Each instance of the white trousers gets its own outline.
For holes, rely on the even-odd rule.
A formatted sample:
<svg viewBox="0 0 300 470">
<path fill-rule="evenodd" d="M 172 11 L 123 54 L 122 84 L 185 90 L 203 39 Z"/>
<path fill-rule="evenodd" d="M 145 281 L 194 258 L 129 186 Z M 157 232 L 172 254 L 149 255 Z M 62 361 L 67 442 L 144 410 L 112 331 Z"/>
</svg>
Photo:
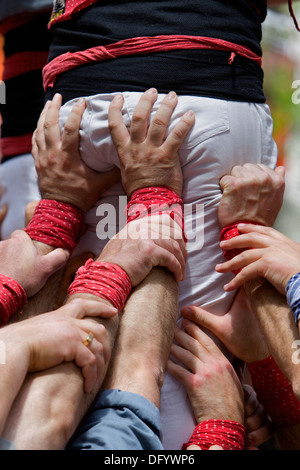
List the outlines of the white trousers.
<svg viewBox="0 0 300 470">
<path fill-rule="evenodd" d="M 232 276 L 215 273 L 214 266 L 224 260 L 219 245 L 219 236 L 220 232 L 217 216 L 218 206 L 221 196 L 219 181 L 222 176 L 230 173 L 233 166 L 248 163 L 262 163 L 274 168 L 277 160 L 277 149 L 272 136 L 273 125 L 268 106 L 263 104 L 244 103 L 188 96 L 179 96 L 179 102 L 173 114 L 169 128 L 173 127 L 185 111 L 192 109 L 196 116 L 196 123 L 183 144 L 180 153 L 184 182 L 183 195 L 188 254 L 185 280 L 180 284 L 180 307 L 191 304 L 197 304 L 218 315 L 224 314 L 230 307 L 234 293 L 224 293 L 223 286 Z M 118 156 L 112 143 L 107 124 L 109 105 L 114 95 L 104 95 L 86 97 L 87 108 L 84 114 L 81 127 L 81 154 L 85 162 L 95 170 L 106 171 L 119 164 Z M 126 198 L 122 187 L 120 183 L 105 193 L 100 202 L 89 211 L 86 216 L 87 231 L 74 253 L 92 251 L 97 255 L 108 241 L 125 223 L 124 209 L 126 205 Z M 183 387 L 168 374 L 166 374 L 161 400 L 162 435 L 164 449 L 169 450 L 180 449 L 183 443 L 188 440 L 193 431 L 195 423 L 187 395 Z M 133 112 L 141 94 L 125 92 L 123 114 L 124 122 L 129 126 Z M 65 103 L 61 110 L 60 123 L 63 126 L 76 100 Z M 152 112 L 157 110 L 164 96 L 160 94 Z M 180 324 L 180 310 L 177 317 Z"/>
<path fill-rule="evenodd" d="M 1 240 L 9 238 L 12 232 L 18 229 L 23 229 L 25 222 L 25 209 L 27 204 L 40 199 L 40 193 L 38 188 L 36 171 L 33 157 L 30 153 L 25 155 L 19 156 L 7 161 L 0 165 L 0 186 L 2 194 L 0 199 L 1 206 L 8 205 L 8 211 L 1 227 Z"/>
</svg>

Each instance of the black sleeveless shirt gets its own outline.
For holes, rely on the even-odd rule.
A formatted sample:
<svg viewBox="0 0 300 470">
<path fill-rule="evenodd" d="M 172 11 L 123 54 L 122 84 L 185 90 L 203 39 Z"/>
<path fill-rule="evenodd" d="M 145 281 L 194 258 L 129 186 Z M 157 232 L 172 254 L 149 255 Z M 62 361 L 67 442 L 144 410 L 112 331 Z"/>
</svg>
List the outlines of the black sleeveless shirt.
<svg viewBox="0 0 300 470">
<path fill-rule="evenodd" d="M 140 1 L 100 0 L 78 13 L 74 14 L 71 21 L 63 21 L 52 26 L 53 41 L 50 48 L 49 61 L 66 52 L 73 52 L 101 45 L 105 45 L 129 38 L 141 36 L 172 35 L 176 34 L 202 36 L 222 39 L 247 47 L 257 54 L 261 56 L 261 25 L 267 14 L 267 0 L 144 0 Z M 47 99 L 51 98 L 56 91 L 62 94 L 64 102 L 77 97 L 105 93 L 128 91 L 143 91 L 154 86 L 159 92 L 164 93 L 174 90 L 180 95 L 196 95 L 229 100 L 261 103 L 265 101 L 263 90 L 263 72 L 260 66 L 251 60 L 237 56 L 232 65 L 227 64 L 231 52 L 199 50 L 187 51 L 178 50 L 145 55 L 129 56 L 82 66 L 58 76 L 54 89 L 47 90 Z"/>
</svg>

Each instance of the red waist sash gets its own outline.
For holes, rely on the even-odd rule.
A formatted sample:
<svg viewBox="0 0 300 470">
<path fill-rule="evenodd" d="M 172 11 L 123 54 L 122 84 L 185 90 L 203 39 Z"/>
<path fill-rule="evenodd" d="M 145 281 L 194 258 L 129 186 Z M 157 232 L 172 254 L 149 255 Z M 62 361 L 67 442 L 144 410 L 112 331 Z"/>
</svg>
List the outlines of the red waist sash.
<svg viewBox="0 0 300 470">
<path fill-rule="evenodd" d="M 43 70 L 43 75 L 44 89 L 53 88 L 56 79 L 61 74 L 75 68 L 89 63 L 113 59 L 124 56 L 146 54 L 164 51 L 201 49 L 223 51 L 232 53 L 228 62 L 231 64 L 237 55 L 246 58 L 255 62 L 261 66 L 262 62 L 262 58 L 250 50 L 249 48 L 220 39 L 204 37 L 180 35 L 161 35 L 163 36 L 145 37 L 139 37 L 122 40 L 118 42 L 110 44 L 105 47 L 101 46 L 94 47 L 86 50 L 73 53 L 68 52 L 57 57 L 47 64 Z"/>
</svg>

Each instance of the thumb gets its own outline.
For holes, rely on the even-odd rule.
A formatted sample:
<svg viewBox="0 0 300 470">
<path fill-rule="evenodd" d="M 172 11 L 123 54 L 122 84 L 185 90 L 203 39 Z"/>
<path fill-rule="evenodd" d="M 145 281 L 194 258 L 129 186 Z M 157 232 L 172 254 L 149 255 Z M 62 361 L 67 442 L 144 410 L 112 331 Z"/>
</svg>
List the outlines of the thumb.
<svg viewBox="0 0 300 470">
<path fill-rule="evenodd" d="M 43 266 L 46 272 L 50 275 L 54 273 L 63 267 L 69 259 L 70 255 L 69 251 L 61 248 L 57 248 L 51 252 L 46 255 L 43 256 L 42 259 Z"/>
<path fill-rule="evenodd" d="M 222 317 L 220 317 L 214 314 L 210 313 L 203 309 L 197 306 L 188 306 L 182 308 L 181 312 L 184 317 L 211 331 L 213 333 L 218 333 L 221 329 L 221 325 L 220 325 Z"/>
<path fill-rule="evenodd" d="M 275 172 L 282 177 L 285 178 L 285 167 L 283 166 L 279 166 L 275 168 Z"/>
</svg>

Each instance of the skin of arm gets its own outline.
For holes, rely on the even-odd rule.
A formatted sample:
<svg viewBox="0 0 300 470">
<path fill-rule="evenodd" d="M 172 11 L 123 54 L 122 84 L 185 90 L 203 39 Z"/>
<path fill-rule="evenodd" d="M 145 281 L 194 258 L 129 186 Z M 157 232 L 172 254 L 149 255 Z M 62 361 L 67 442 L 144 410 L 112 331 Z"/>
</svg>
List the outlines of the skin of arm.
<svg viewBox="0 0 300 470">
<path fill-rule="evenodd" d="M 295 396 L 299 401 L 300 395 L 299 390 L 300 378 L 298 364 L 293 361 L 293 343 L 300 340 L 299 332 L 295 324 L 293 317 L 284 297 L 270 284 L 266 280 L 258 279 L 247 283 L 245 287 L 253 309 L 266 339 L 270 352 L 279 367 L 292 386 Z M 299 450 L 300 434 L 300 424 L 290 426 L 275 427 L 277 441 L 281 449 L 286 450 Z"/>
<path fill-rule="evenodd" d="M 79 133 L 80 125 L 86 106 L 85 100 L 80 100 L 73 108 L 61 134 L 59 123 L 59 113 L 62 102 L 62 95 L 56 94 L 52 101 L 47 102 L 39 119 L 32 141 L 32 151 L 38 176 L 39 187 L 42 199 L 50 199 L 71 204 L 85 212 L 94 205 L 105 191 L 120 179 L 120 174 L 117 168 L 105 173 L 99 173 L 89 168 L 81 159 L 79 149 L 80 138 Z M 59 270 L 49 278 L 48 282 L 38 294 L 33 297 L 25 307 L 22 315 L 15 315 L 12 321 L 19 321 L 53 309 L 55 302 L 55 294 L 62 279 L 63 271 Z M 41 256 L 49 255 L 56 248 L 37 241 L 31 241 Z"/>
<path fill-rule="evenodd" d="M 232 365 L 226 358 L 212 339 L 196 324 L 184 318 L 183 323 L 183 329 L 176 327 L 175 334 L 176 344 L 172 344 L 171 353 L 176 362 L 170 359 L 168 365 L 168 371 L 184 385 L 188 394 L 194 413 L 196 421 L 199 424 L 205 420 L 216 419 L 232 420 L 244 424 L 244 402 L 242 386 L 236 373 Z M 195 449 L 201 450 L 198 446 L 193 446 L 187 449 Z"/>
<path fill-rule="evenodd" d="M 0 419 L 0 436 L 2 434 L 6 419 L 28 372 L 33 372 L 50 369 L 55 366 L 64 362 L 74 362 L 81 370 L 85 383 L 85 389 L 88 393 L 97 379 L 98 371 L 103 365 L 108 347 L 105 329 L 92 320 L 82 320 L 85 315 L 92 317 L 100 314 L 110 317 L 117 315 L 117 311 L 108 305 L 105 310 L 96 302 L 79 300 L 71 303 L 54 312 L 50 312 L 16 324 L 5 327 L 0 330 L 0 339 L 5 355 L 5 360 L 1 362 L 0 368 L 1 372 L 1 379 L 0 394 L 1 398 Z M 91 331 L 93 335 L 93 341 L 88 349 L 83 342 Z"/>
<path fill-rule="evenodd" d="M 297 365 L 293 363 L 292 358 L 294 341 L 299 340 L 299 334 L 284 295 L 286 284 L 290 276 L 298 272 L 299 246 L 270 227 L 274 222 L 281 205 L 284 188 L 284 170 L 279 168 L 274 171 L 268 169 L 268 179 L 259 178 L 256 182 L 262 181 L 261 189 L 262 193 L 258 200 L 253 197 L 253 180 L 248 180 L 244 172 L 238 171 L 233 177 L 225 177 L 221 183 L 227 188 L 223 193 L 225 205 L 220 204 L 220 226 L 229 222 L 225 219 L 228 213 L 226 209 L 229 202 L 236 208 L 234 215 L 247 206 L 248 217 L 246 213 L 242 219 L 264 225 L 238 225 L 243 235 L 231 239 L 221 243 L 221 248 L 228 250 L 235 248 L 253 248 L 238 255 L 231 261 L 226 262 L 215 268 L 220 273 L 243 268 L 224 289 L 232 290 L 244 285 L 252 309 L 269 351 L 284 374 L 292 385 L 295 396 L 299 398 L 299 376 Z M 290 428 L 276 430 L 280 445 L 285 446 L 289 438 Z M 268 187 L 274 189 L 274 200 L 267 198 Z M 289 444 L 295 447 L 298 437 L 298 433 L 294 428 L 296 438 Z M 249 193 L 245 190 L 249 185 Z"/>
<path fill-rule="evenodd" d="M 33 444 L 36 449 L 62 449 L 73 433 L 80 420 L 92 401 L 103 380 L 106 370 L 99 378 L 99 383 L 92 395 L 83 394 L 82 380 L 80 372 L 74 365 L 65 365 L 51 370 L 51 374 L 43 374 L 34 380 L 28 381 L 11 415 L 6 428 L 5 437 L 14 442 L 18 449 L 30 449 Z M 159 110 L 150 132 L 145 124 L 151 110 L 153 103 L 151 94 L 145 94 L 137 112 L 142 113 L 143 119 L 133 119 L 133 135 L 138 135 L 145 132 L 144 139 L 148 138 L 147 143 L 151 165 L 155 167 L 156 162 L 165 165 L 164 160 L 171 150 L 173 160 L 167 159 L 170 170 L 166 176 L 169 184 L 172 172 L 171 168 L 177 164 L 174 180 L 178 182 L 178 168 L 178 158 L 177 151 L 185 136 L 194 122 L 194 118 L 183 118 L 166 140 L 164 141 L 166 127 L 177 101 L 176 99 L 168 102 Z M 164 286 L 168 285 L 164 291 L 167 300 L 167 289 L 174 291 L 172 286 L 174 281 L 173 275 L 162 270 L 160 276 Z M 130 174 L 133 181 L 138 181 L 139 171 L 143 175 L 139 180 L 148 187 L 148 182 L 144 177 L 143 170 L 139 164 L 135 172 Z M 116 334 L 116 325 L 113 325 L 111 337 L 111 348 Z M 44 394 L 51 397 L 51 405 L 44 399 Z M 157 151 L 156 158 L 151 160 L 151 153 Z M 121 116 L 121 108 L 117 107 L 117 117 Z M 134 142 L 134 146 L 137 151 L 141 143 Z M 127 148 L 126 158 L 130 158 L 129 148 Z M 143 152 L 137 153 L 139 158 L 143 158 Z M 33 423 L 29 431 L 28 426 L 29 422 Z M 116 146 L 119 150 L 123 142 Z M 110 119 L 110 128 L 114 127 Z M 39 426 L 33 426 L 38 420 Z M 69 377 L 66 382 L 63 377 Z M 160 167 L 156 170 L 160 174 Z M 37 410 L 37 403 L 41 405 Z M 40 423 L 44 423 L 42 429 Z M 155 283 L 159 284 L 158 278 Z M 138 131 L 140 125 L 142 129 Z"/>
<path fill-rule="evenodd" d="M 258 361 L 266 358 L 269 354 L 268 346 L 260 329 L 256 317 L 250 308 L 249 301 L 243 289 L 239 291 L 231 308 L 224 316 L 216 316 L 199 307 L 192 306 L 188 306 L 182 309 L 183 316 L 193 324 L 214 334 L 226 347 L 230 351 L 238 358 L 247 363 Z M 257 401 L 256 396 L 252 389 L 248 385 L 244 385 L 244 405 L 245 407 L 244 422 L 246 430 L 245 443 L 245 447 L 250 449 L 256 447 L 269 439 L 272 434 L 273 430 L 272 426 L 263 409 Z M 206 410 L 206 400 L 211 400 L 204 385 L 202 390 L 194 389 L 194 394 L 197 398 L 197 393 L 203 399 L 202 408 Z M 221 399 L 225 407 L 228 407 L 227 414 L 231 408 L 227 403 L 227 399 Z M 216 391 L 215 395 L 221 397 L 223 392 Z M 198 410 L 197 402 L 194 401 L 195 410 Z M 217 372 L 216 364 L 212 363 L 215 368 L 215 376 Z M 219 409 L 220 415 L 226 411 Z M 220 400 L 216 399 L 216 405 Z"/>
</svg>

